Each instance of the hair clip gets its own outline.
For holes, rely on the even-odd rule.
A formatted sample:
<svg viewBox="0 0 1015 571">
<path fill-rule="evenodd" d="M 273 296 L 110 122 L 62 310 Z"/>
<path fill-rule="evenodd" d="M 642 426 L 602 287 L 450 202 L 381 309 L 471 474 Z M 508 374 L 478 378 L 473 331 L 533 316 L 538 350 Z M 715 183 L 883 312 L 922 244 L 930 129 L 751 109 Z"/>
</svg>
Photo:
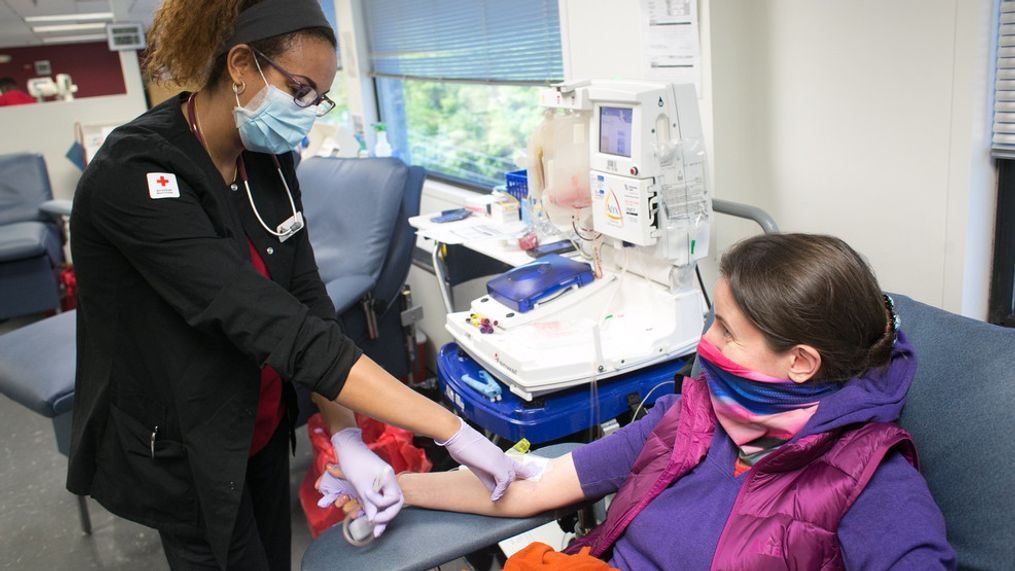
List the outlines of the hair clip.
<svg viewBox="0 0 1015 571">
<path fill-rule="evenodd" d="M 883 294 L 886 309 L 887 309 L 890 315 L 890 321 L 892 332 L 892 346 L 894 347 L 898 339 L 899 331 L 901 327 L 901 320 L 895 308 L 894 301 L 891 296 L 887 294 Z"/>
</svg>

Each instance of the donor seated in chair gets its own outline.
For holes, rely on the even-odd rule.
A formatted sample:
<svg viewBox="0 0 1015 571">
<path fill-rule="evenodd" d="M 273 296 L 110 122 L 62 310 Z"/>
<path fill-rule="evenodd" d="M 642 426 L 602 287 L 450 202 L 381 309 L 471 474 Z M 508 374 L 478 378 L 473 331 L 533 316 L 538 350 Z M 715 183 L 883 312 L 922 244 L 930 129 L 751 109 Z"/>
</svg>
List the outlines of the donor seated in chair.
<svg viewBox="0 0 1015 571">
<path fill-rule="evenodd" d="M 897 316 L 892 299 L 884 295 L 866 261 L 843 241 L 827 236 L 790 234 L 755 236 L 736 245 L 723 256 L 715 292 L 715 319 L 699 343 L 700 376 L 684 379 L 681 394 L 660 399 L 649 414 L 609 436 L 548 462 L 538 477 L 513 482 L 500 502 L 491 502 L 486 487 L 469 471 L 403 475 L 399 478 L 407 505 L 508 517 L 526 516 L 616 492 L 604 522 L 569 546 L 564 552 L 590 554 L 619 569 L 952 569 L 956 564 L 954 551 L 946 539 L 944 518 L 920 473 L 915 444 L 909 434 L 897 425 L 918 360 Z"/>
</svg>

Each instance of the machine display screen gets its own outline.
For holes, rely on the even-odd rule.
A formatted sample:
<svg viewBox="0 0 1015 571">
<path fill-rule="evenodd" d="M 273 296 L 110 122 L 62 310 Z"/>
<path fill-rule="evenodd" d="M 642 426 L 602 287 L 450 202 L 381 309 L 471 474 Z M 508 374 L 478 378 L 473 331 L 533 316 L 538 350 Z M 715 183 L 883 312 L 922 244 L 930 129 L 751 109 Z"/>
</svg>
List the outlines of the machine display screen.
<svg viewBox="0 0 1015 571">
<path fill-rule="evenodd" d="M 600 111 L 600 143 L 599 152 L 608 154 L 631 157 L 632 119 L 633 109 L 624 107 L 613 107 L 601 106 Z"/>
</svg>

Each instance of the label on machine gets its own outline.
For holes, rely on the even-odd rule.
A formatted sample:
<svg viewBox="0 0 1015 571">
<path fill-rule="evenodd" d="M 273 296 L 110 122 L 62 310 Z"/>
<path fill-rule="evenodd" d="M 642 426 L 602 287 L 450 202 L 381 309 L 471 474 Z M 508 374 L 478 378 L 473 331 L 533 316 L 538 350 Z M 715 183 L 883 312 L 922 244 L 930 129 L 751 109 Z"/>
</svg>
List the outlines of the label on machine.
<svg viewBox="0 0 1015 571">
<path fill-rule="evenodd" d="M 652 179 L 637 179 L 624 176 L 592 171 L 591 178 L 591 187 L 594 225 L 599 232 L 636 245 L 649 246 L 654 244 L 658 235 L 656 224 L 657 208 L 657 201 Z"/>
</svg>

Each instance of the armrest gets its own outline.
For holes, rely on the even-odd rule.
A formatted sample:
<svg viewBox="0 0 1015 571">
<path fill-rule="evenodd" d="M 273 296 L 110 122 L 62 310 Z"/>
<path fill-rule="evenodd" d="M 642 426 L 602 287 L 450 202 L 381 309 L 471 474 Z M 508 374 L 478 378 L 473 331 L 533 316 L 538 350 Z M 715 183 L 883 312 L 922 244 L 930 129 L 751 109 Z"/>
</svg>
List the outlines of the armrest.
<svg viewBox="0 0 1015 571">
<path fill-rule="evenodd" d="M 72 200 L 56 199 L 43 202 L 39 207 L 40 211 L 53 216 L 57 218 L 62 216 L 69 217 L 72 210 Z"/>
<path fill-rule="evenodd" d="M 388 527 L 383 536 L 365 547 L 354 547 L 346 542 L 339 525 L 328 529 L 309 546 L 303 555 L 301 569 L 305 571 L 332 569 L 346 562 L 355 562 L 356 568 L 366 570 L 404 571 L 429 569 L 572 513 L 579 506 L 572 506 L 526 518 L 500 518 L 406 507 Z M 535 451 L 538 455 L 548 457 L 560 456 L 575 448 L 578 444 L 559 444 Z"/>
</svg>

